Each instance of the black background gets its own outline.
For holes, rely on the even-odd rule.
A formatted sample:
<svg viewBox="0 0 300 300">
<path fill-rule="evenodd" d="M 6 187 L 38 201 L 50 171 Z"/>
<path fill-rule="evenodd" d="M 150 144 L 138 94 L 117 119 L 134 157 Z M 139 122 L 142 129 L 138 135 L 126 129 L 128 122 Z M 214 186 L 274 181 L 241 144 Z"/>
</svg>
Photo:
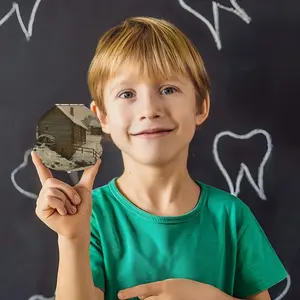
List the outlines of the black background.
<svg viewBox="0 0 300 300">
<path fill-rule="evenodd" d="M 237 134 L 244 135 L 255 129 L 264 129 L 272 137 L 273 149 L 264 169 L 263 184 L 267 200 L 262 200 L 244 175 L 240 187 L 239 197 L 252 209 L 291 276 L 291 286 L 284 299 L 300 299 L 299 270 L 300 265 L 299 172 L 300 159 L 299 118 L 299 96 L 300 6 L 298 1 L 246 0 L 237 2 L 251 18 L 249 25 L 236 15 L 223 9 L 219 10 L 219 17 L 222 48 L 218 49 L 209 29 L 201 20 L 181 7 L 179 1 L 171 0 L 142 1 L 138 0 L 112 0 L 108 1 L 92 0 L 42 0 L 36 13 L 32 37 L 27 40 L 20 26 L 15 13 L 0 28 L 0 192 L 1 209 L 0 218 L 0 299 L 27 300 L 32 296 L 40 294 L 51 298 L 55 288 L 58 258 L 56 236 L 35 215 L 35 197 L 22 193 L 16 189 L 16 185 L 28 192 L 38 195 L 40 188 L 40 183 L 30 157 L 26 165 L 19 167 L 35 143 L 35 127 L 40 116 L 56 103 L 83 103 L 89 106 L 90 98 L 86 82 L 87 70 L 99 38 L 105 31 L 127 17 L 143 15 L 162 17 L 176 24 L 195 44 L 203 57 L 212 82 L 211 111 L 209 119 L 197 133 L 190 147 L 189 168 L 193 177 L 227 191 L 229 187 L 213 156 L 213 142 L 218 133 L 227 130 Z M 266 150 L 266 139 L 261 134 L 245 140 L 223 137 L 218 144 L 219 155 L 234 184 L 242 161 L 248 166 L 256 183 L 258 167 Z M 95 183 L 95 187 L 106 183 L 122 171 L 120 152 L 108 141 L 104 146 L 103 162 Z M 212 0 L 190 0 L 185 2 L 213 23 Z M 35 0 L 18 0 L 20 10 L 26 29 Z M 0 0 L 0 21 L 12 8 L 12 0 Z M 287 284 L 287 279 L 271 290 L 272 298 L 279 300 Z M 72 182 L 68 173 L 56 172 L 55 176 L 68 182 Z M 230 0 L 218 2 L 231 8 Z M 30 299 L 40 300 L 41 296 Z"/>
</svg>

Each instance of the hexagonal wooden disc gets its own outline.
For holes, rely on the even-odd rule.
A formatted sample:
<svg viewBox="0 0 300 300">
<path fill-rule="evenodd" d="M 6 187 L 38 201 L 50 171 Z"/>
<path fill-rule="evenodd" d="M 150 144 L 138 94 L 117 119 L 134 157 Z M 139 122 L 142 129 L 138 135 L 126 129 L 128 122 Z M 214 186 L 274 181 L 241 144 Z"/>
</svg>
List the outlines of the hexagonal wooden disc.
<svg viewBox="0 0 300 300">
<path fill-rule="evenodd" d="M 36 128 L 36 144 L 33 149 L 40 158 L 46 167 L 53 170 L 65 171 L 70 172 L 82 170 L 95 164 L 97 160 L 101 155 L 103 150 L 101 144 L 103 136 L 102 128 L 98 119 L 89 108 L 82 104 L 57 104 L 53 107 L 41 117 Z"/>
</svg>

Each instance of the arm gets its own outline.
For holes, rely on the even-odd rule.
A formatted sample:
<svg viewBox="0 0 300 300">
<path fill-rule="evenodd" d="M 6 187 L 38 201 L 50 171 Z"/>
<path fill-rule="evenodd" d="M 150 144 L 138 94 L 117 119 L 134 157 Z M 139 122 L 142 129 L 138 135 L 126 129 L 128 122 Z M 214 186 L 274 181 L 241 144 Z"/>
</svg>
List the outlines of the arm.
<svg viewBox="0 0 300 300">
<path fill-rule="evenodd" d="M 271 300 L 270 294 L 269 294 L 268 290 L 266 290 L 262 292 L 255 295 L 250 296 L 245 298 L 246 299 L 242 298 L 244 299 L 234 297 L 226 295 L 227 296 L 223 298 L 227 300 L 227 299 L 229 300 Z M 224 293 L 223 295 L 225 295 Z M 226 297 L 228 296 L 228 298 Z"/>
<path fill-rule="evenodd" d="M 57 283 L 56 290 L 56 300 L 65 300 L 69 299 L 76 300 L 104 300 L 104 292 L 94 286 L 90 265 L 89 246 L 89 239 L 83 240 L 69 240 L 63 237 L 58 237 L 59 253 L 59 262 Z"/>
</svg>

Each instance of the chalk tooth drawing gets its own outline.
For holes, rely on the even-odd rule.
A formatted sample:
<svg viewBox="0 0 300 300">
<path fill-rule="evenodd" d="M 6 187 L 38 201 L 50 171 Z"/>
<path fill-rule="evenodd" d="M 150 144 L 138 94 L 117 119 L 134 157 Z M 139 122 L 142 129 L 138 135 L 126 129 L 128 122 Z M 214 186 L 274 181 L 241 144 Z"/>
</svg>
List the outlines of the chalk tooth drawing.
<svg viewBox="0 0 300 300">
<path fill-rule="evenodd" d="M 32 150 L 33 149 L 29 149 L 25 151 L 24 155 L 24 159 L 22 163 L 16 168 L 12 171 L 11 176 L 11 180 L 15 188 L 22 194 L 32 199 L 37 199 L 38 196 L 35 194 L 27 191 L 20 187 L 17 183 L 15 179 L 16 174 L 22 169 L 26 167 L 28 164 L 28 157 L 30 154 Z"/>
<path fill-rule="evenodd" d="M 286 278 L 287 283 L 285 288 L 281 294 L 273 300 L 279 300 L 284 299 L 284 298 L 288 292 L 291 286 L 291 278 L 289 274 L 288 273 L 287 280 Z"/>
<path fill-rule="evenodd" d="M 28 300 L 55 300 L 55 297 L 53 297 L 47 298 L 41 295 L 33 295 L 35 296 L 31 296 Z"/>
<path fill-rule="evenodd" d="M 229 131 L 220 132 L 215 138 L 213 144 L 213 155 L 216 162 L 220 170 L 224 176 L 226 180 L 229 187 L 230 193 L 236 196 L 240 193 L 240 185 L 245 173 L 249 182 L 262 200 L 266 200 L 267 198 L 265 194 L 263 185 L 264 169 L 265 165 L 271 154 L 272 148 L 272 142 L 270 134 L 266 131 L 262 129 L 255 129 L 244 135 L 239 135 Z M 262 161 L 258 169 L 258 184 L 256 184 L 250 172 L 248 167 L 242 162 L 240 168 L 234 187 L 233 182 L 224 166 L 221 161 L 219 157 L 218 143 L 222 137 L 227 136 L 231 137 L 235 139 L 244 140 L 249 139 L 254 136 L 260 134 L 265 136 L 267 143 L 267 149 Z M 286 279 L 287 283 L 285 288 L 279 296 L 273 300 L 279 300 L 283 299 L 288 292 L 290 288 L 291 284 L 291 278 L 289 274 Z"/>
<path fill-rule="evenodd" d="M 11 16 L 15 13 L 16 13 L 17 18 L 21 28 L 27 40 L 28 41 L 29 41 L 32 35 L 33 31 L 33 27 L 35 19 L 36 14 L 39 6 L 41 2 L 41 0 L 36 0 L 31 13 L 28 24 L 28 27 L 25 26 L 20 12 L 19 4 L 15 2 L 13 2 L 11 10 L 2 18 L 0 20 L 0 27 L 7 21 L 8 21 Z"/>
<path fill-rule="evenodd" d="M 219 9 L 222 9 L 232 13 L 236 15 L 248 24 L 251 22 L 251 19 L 245 11 L 237 4 L 236 0 L 230 0 L 232 7 L 228 7 L 220 4 L 220 3 L 213 1 L 212 2 L 212 9 L 213 13 L 214 25 L 213 25 L 201 14 L 190 6 L 183 0 L 178 0 L 178 1 L 182 8 L 189 12 L 195 16 L 199 19 L 207 26 L 211 33 L 214 39 L 217 46 L 218 50 L 221 50 L 222 48 L 221 38 L 220 34 L 219 15 Z"/>
<path fill-rule="evenodd" d="M 272 150 L 272 143 L 270 134 L 266 131 L 262 129 L 255 129 L 244 135 L 239 135 L 229 131 L 220 132 L 215 138 L 213 144 L 213 154 L 215 161 L 226 180 L 231 194 L 237 196 L 240 192 L 240 187 L 241 181 L 245 175 L 251 185 L 257 193 L 259 197 L 263 200 L 267 200 L 264 190 L 263 180 L 264 174 L 264 168 L 267 161 L 268 160 Z M 265 136 L 267 143 L 267 149 L 262 161 L 258 169 L 258 183 L 256 183 L 251 174 L 247 165 L 242 162 L 240 165 L 240 169 L 237 176 L 234 187 L 233 181 L 230 177 L 227 171 L 221 161 L 219 155 L 218 145 L 221 138 L 227 136 L 231 137 L 235 139 L 244 140 L 249 139 L 254 136 L 260 134 Z"/>
</svg>

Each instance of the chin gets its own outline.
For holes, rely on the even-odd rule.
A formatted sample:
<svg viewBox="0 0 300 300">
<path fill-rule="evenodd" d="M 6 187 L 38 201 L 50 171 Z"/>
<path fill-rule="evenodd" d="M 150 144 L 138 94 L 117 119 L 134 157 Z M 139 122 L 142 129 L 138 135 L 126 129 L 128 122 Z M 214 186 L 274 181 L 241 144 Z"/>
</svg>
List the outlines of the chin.
<svg viewBox="0 0 300 300">
<path fill-rule="evenodd" d="M 181 161 L 186 159 L 188 155 L 188 144 L 184 143 L 169 143 L 171 144 L 158 147 L 151 147 L 151 145 L 144 147 L 128 147 L 126 150 L 126 147 L 119 147 L 119 148 L 123 154 L 123 159 L 128 160 L 126 159 L 132 160 L 138 163 L 146 165 L 161 166 L 175 162 Z"/>
<path fill-rule="evenodd" d="M 151 166 L 162 166 L 167 164 L 171 162 L 173 160 L 169 159 L 165 159 L 160 157 L 149 157 L 145 158 L 137 158 L 134 160 L 141 164 Z"/>
<path fill-rule="evenodd" d="M 135 161 L 141 164 L 152 166 L 162 166 L 178 160 L 180 151 L 179 152 L 169 151 L 163 151 L 152 153 L 149 151 L 145 151 L 142 153 L 136 154 L 131 156 Z"/>
</svg>

